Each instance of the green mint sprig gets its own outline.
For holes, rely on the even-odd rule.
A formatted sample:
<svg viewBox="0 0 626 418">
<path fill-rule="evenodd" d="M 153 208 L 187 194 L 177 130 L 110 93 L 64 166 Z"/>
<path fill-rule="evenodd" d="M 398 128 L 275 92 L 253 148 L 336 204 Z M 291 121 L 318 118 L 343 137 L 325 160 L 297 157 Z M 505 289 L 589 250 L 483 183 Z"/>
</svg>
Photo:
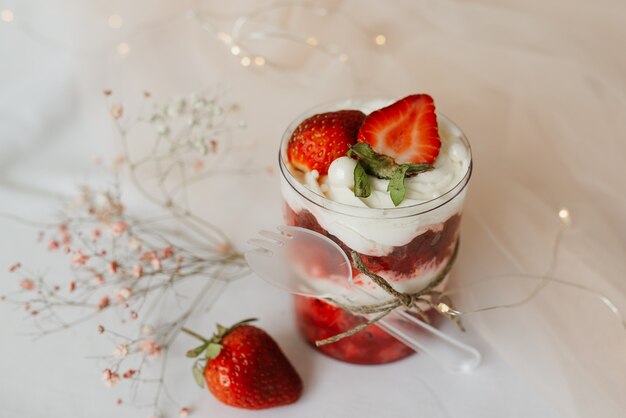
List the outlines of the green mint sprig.
<svg viewBox="0 0 626 418">
<path fill-rule="evenodd" d="M 368 143 L 360 142 L 350 147 L 346 156 L 358 160 L 354 172 L 354 192 L 356 197 L 368 197 L 371 193 L 368 174 L 383 179 L 390 179 L 387 190 L 395 206 L 398 206 L 406 197 L 405 179 L 423 172 L 432 170 L 435 167 L 431 164 L 416 164 L 412 163 L 398 164 L 391 157 L 374 152 Z"/>
</svg>

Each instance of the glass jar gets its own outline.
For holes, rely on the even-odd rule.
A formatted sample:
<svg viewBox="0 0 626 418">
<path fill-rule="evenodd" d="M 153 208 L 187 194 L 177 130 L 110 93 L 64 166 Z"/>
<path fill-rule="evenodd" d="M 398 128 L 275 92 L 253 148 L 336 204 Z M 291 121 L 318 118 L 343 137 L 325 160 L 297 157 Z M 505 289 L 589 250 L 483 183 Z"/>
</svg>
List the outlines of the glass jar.
<svg viewBox="0 0 626 418">
<path fill-rule="evenodd" d="M 454 136 L 457 144 L 461 144 L 466 153 L 466 162 L 458 176 L 460 180 L 434 197 L 411 205 L 392 208 L 378 208 L 354 206 L 333 201 L 306 186 L 301 173 L 289 166 L 286 154 L 287 144 L 295 128 L 306 118 L 315 114 L 345 109 L 357 109 L 367 113 L 390 104 L 392 101 L 378 100 L 362 101 L 351 100 L 327 104 L 312 109 L 294 120 L 283 135 L 279 156 L 284 215 L 286 225 L 311 229 L 332 239 L 349 255 L 351 251 L 356 251 L 370 270 L 387 280 L 397 291 L 415 293 L 429 285 L 450 261 L 459 235 L 462 206 L 472 170 L 471 149 L 465 136 L 455 124 L 441 114 L 436 115 L 441 136 Z M 398 360 L 412 354 L 412 350 L 374 324 L 360 332 L 337 342 L 316 348 L 323 353 L 339 360 L 362 364 L 380 364 Z M 315 347 L 315 342 L 349 330 L 367 320 L 319 299 L 295 296 L 295 314 L 299 330 L 306 340 Z M 353 284 L 363 287 L 380 298 L 390 298 L 387 294 L 353 266 Z"/>
</svg>

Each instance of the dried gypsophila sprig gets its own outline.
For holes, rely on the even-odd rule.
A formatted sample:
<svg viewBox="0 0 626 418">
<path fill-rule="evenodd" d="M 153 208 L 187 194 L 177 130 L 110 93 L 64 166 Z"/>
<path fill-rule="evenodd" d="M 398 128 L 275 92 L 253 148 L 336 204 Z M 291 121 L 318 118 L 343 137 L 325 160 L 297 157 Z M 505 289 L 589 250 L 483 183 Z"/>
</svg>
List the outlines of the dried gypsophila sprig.
<svg viewBox="0 0 626 418">
<path fill-rule="evenodd" d="M 126 380 L 134 390 L 132 398 L 136 401 L 138 388 L 151 384 L 155 386 L 153 401 L 141 406 L 150 407 L 159 416 L 164 394 L 173 402 L 164 379 L 167 361 L 168 348 L 187 319 L 204 304 L 217 297 L 224 284 L 249 272 L 241 254 L 235 251 L 224 233 L 211 223 L 196 215 L 182 197 L 191 183 L 223 173 L 216 161 L 211 161 L 211 169 L 202 172 L 207 160 L 217 160 L 226 154 L 221 138 L 230 130 L 227 115 L 236 112 L 236 105 L 222 106 L 216 97 L 193 95 L 187 98 L 176 99 L 132 120 L 125 118 L 125 108 L 119 104 L 110 104 L 110 113 L 120 133 L 125 153 L 115 160 L 116 182 L 112 189 L 99 192 L 85 186 L 63 212 L 59 221 L 40 234 L 50 251 L 65 253 L 71 269 L 66 283 L 52 283 L 47 277 L 16 263 L 9 268 L 19 279 L 19 291 L 2 296 L 7 302 L 19 305 L 33 318 L 41 336 L 99 318 L 98 332 L 110 340 L 111 354 L 96 357 L 103 363 L 102 380 L 108 388 Z M 119 175 L 127 167 L 135 189 L 160 208 L 163 215 L 148 218 L 129 216 L 121 199 Z M 131 129 L 140 124 L 146 124 L 155 130 L 155 138 L 146 154 L 134 159 L 129 146 Z M 170 298 L 179 305 L 179 314 L 172 318 L 158 318 L 159 309 Z M 151 165 L 155 174 L 153 190 L 138 170 Z M 159 374 L 152 379 L 144 371 L 152 358 L 160 362 Z M 116 312 L 121 326 L 109 325 L 103 312 Z M 181 287 L 192 284 L 194 297 L 189 299 Z M 229 174 L 259 171 L 248 169 L 244 171 L 230 170 Z M 189 408 L 181 407 L 180 416 L 189 414 Z M 111 97 L 112 91 L 104 90 L 105 96 Z M 144 99 L 150 99 L 150 94 L 145 92 Z M 244 127 L 239 120 L 235 126 Z"/>
</svg>

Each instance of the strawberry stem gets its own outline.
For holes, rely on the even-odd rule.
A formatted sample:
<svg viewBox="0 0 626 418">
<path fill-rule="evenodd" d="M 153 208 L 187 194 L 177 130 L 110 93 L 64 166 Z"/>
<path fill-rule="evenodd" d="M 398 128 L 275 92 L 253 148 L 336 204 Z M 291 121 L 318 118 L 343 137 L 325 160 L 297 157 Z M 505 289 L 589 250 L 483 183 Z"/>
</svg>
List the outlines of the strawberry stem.
<svg viewBox="0 0 626 418">
<path fill-rule="evenodd" d="M 193 331 L 192 331 L 185 327 L 183 327 L 182 326 L 181 331 L 189 335 L 206 343 L 210 342 L 209 341 L 209 340 L 198 334 Z"/>
</svg>

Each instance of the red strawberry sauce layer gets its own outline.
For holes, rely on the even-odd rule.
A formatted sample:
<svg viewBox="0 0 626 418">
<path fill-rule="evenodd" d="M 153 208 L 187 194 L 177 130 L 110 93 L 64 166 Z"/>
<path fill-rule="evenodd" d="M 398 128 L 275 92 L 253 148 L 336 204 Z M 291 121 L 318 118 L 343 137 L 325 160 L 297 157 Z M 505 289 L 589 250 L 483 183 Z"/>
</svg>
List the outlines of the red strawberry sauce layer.
<svg viewBox="0 0 626 418">
<path fill-rule="evenodd" d="M 413 350 L 385 332 L 376 325 L 371 325 L 360 332 L 336 342 L 315 348 L 321 352 L 336 359 L 357 364 L 382 364 L 398 360 L 414 353 Z M 336 335 L 353 328 L 367 321 L 363 317 L 357 316 L 318 299 L 294 295 L 296 318 L 297 324 L 300 332 L 309 343 L 315 347 L 315 342 Z"/>
<path fill-rule="evenodd" d="M 394 248 L 390 254 L 380 257 L 361 255 L 365 263 L 372 272 L 388 271 L 393 273 L 396 281 L 414 278 L 424 267 L 432 268 L 449 259 L 458 235 L 461 216 L 457 214 L 452 216 L 444 222 L 442 228 L 437 230 L 428 230 L 417 236 L 406 245 Z M 351 363 L 366 364 L 380 364 L 395 361 L 410 355 L 413 351 L 375 325 L 371 325 L 363 331 L 334 343 L 329 344 L 316 348 L 321 352 L 334 358 Z M 304 338 L 314 346 L 315 341 L 327 338 L 349 330 L 366 321 L 363 317 L 357 316 L 318 299 L 295 296 L 296 317 L 299 329 Z M 284 212 L 286 224 L 313 230 L 330 238 L 349 254 L 350 250 L 344 243 L 321 227 L 312 213 L 304 209 L 296 212 L 285 203 Z"/>
</svg>

